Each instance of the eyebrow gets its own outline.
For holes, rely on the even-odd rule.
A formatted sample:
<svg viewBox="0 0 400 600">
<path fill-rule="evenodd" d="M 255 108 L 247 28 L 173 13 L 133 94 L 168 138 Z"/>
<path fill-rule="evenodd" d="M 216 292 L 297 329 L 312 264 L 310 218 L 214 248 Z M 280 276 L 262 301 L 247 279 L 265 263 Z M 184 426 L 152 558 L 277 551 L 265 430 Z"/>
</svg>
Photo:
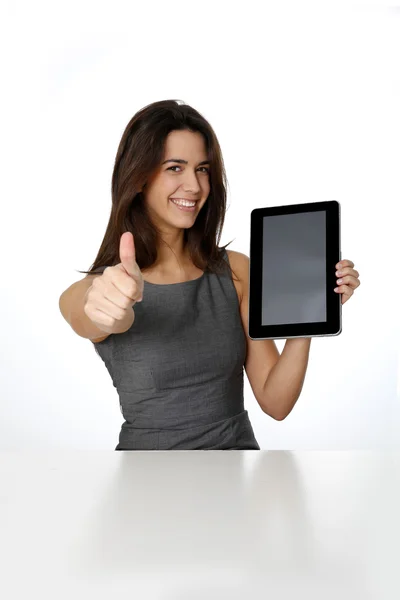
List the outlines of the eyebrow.
<svg viewBox="0 0 400 600">
<path fill-rule="evenodd" d="M 182 159 L 178 159 L 172 158 L 173 159 L 168 159 L 163 162 L 162 164 L 164 164 L 170 162 L 174 162 L 182 164 L 188 164 L 188 161 Z M 211 161 L 207 160 L 199 163 L 198 166 L 206 164 L 210 164 L 210 162 Z"/>
</svg>

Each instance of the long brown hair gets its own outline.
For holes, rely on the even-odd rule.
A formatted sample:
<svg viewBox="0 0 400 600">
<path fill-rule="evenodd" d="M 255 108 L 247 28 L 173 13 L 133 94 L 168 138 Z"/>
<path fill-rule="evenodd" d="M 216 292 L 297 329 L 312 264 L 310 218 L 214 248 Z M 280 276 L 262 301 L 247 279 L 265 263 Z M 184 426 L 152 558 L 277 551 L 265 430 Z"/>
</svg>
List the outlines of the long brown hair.
<svg viewBox="0 0 400 600">
<path fill-rule="evenodd" d="M 157 260 L 157 243 L 160 234 L 158 229 L 147 214 L 144 199 L 141 191 L 150 175 L 157 170 L 162 162 L 166 138 L 172 130 L 187 130 L 201 133 L 204 138 L 210 164 L 210 193 L 206 202 L 192 227 L 184 230 L 184 240 L 192 261 L 197 268 L 213 273 L 222 273 L 228 268 L 233 272 L 230 266 L 223 257 L 224 250 L 231 242 L 220 248 L 219 243 L 225 218 L 227 191 L 226 193 L 227 180 L 220 146 L 212 127 L 200 113 L 187 104 L 181 104 L 176 100 L 163 100 L 147 105 L 136 113 L 126 126 L 117 150 L 112 178 L 112 203 L 110 217 L 103 240 L 95 260 L 89 271 L 77 271 L 86 274 L 93 274 L 99 267 L 112 266 L 120 263 L 119 251 L 120 239 L 123 233 L 129 231 L 134 235 L 136 261 L 140 269 L 148 269 Z"/>
</svg>

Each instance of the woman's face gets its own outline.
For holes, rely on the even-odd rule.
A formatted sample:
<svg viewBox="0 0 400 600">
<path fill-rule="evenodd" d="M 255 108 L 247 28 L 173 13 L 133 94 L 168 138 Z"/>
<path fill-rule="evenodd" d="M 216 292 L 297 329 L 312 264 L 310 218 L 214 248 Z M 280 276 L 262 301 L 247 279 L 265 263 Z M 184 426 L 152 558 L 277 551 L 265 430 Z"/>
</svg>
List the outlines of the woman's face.
<svg viewBox="0 0 400 600">
<path fill-rule="evenodd" d="M 149 180 L 143 190 L 143 194 L 149 214 L 152 220 L 162 231 L 192 227 L 199 212 L 205 204 L 210 191 L 209 171 L 210 165 L 206 151 L 205 142 L 201 133 L 184 130 L 174 130 L 169 133 L 166 140 L 164 157 L 161 166 Z M 191 210 L 182 209 L 173 202 L 171 198 L 197 202 Z M 180 164 L 178 160 L 185 161 Z"/>
</svg>

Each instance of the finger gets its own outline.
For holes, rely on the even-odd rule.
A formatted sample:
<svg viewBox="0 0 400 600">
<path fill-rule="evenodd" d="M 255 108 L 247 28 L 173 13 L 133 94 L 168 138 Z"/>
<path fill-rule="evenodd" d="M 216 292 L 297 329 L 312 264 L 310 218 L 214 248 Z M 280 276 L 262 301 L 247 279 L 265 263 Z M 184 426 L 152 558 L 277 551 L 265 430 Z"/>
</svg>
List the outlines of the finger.
<svg viewBox="0 0 400 600">
<path fill-rule="evenodd" d="M 138 275 L 137 268 L 134 240 L 133 234 L 130 232 L 125 232 L 121 237 L 120 241 L 120 245 L 119 252 L 121 263 L 124 268 L 128 274 L 134 277 Z"/>
<path fill-rule="evenodd" d="M 359 272 L 354 269 L 349 267 L 344 267 L 346 268 L 340 268 L 336 270 L 335 274 L 338 276 L 351 275 L 357 278 L 359 277 Z"/>
<path fill-rule="evenodd" d="M 354 293 L 353 289 L 346 285 L 342 285 L 337 288 L 335 288 L 335 292 L 339 294 L 341 294 L 342 298 L 341 299 L 343 305 Z"/>
<path fill-rule="evenodd" d="M 345 276 L 338 279 L 337 280 L 337 284 L 340 285 L 346 285 L 355 289 L 360 285 L 360 283 L 359 279 L 352 276 Z"/>
<path fill-rule="evenodd" d="M 346 267 L 354 268 L 354 263 L 351 261 L 346 259 L 342 259 L 336 266 L 336 268 L 340 270 L 341 266 L 343 270 L 343 268 Z"/>
<path fill-rule="evenodd" d="M 97 285 L 101 287 L 101 298 L 105 298 L 117 306 L 122 309 L 126 309 L 126 298 L 133 302 L 136 300 L 140 286 L 139 282 L 134 278 L 129 276 L 129 274 L 124 273 L 124 269 L 116 269 L 112 274 L 111 282 L 107 277 L 104 283 L 105 285 L 101 283 L 101 279 L 96 277 L 93 285 Z"/>
</svg>

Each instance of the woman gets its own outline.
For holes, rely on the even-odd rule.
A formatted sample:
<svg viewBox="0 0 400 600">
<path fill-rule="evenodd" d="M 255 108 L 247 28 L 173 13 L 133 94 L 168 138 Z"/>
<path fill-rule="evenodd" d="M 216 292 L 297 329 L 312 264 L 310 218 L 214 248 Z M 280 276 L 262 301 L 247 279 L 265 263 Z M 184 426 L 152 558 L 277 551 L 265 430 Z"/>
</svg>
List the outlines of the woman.
<svg viewBox="0 0 400 600">
<path fill-rule="evenodd" d="M 107 368 L 117 390 L 124 419 L 116 450 L 259 449 L 243 400 L 243 366 L 262 411 L 278 421 L 289 414 L 300 394 L 305 375 L 311 338 L 288 339 L 281 356 L 272 340 L 251 340 L 248 336 L 248 288 L 249 258 L 244 254 L 218 246 L 226 212 L 226 178 L 220 146 L 212 127 L 194 108 L 171 100 L 154 103 L 140 110 L 127 125 L 118 148 L 112 179 L 112 211 L 101 248 L 87 278 L 85 295 L 81 286 L 76 293 L 74 308 L 68 312 L 75 315 L 73 329 L 91 340 Z M 338 289 L 344 303 L 360 283 L 352 261 L 342 260 L 343 284 Z M 86 336 L 79 329 L 85 318 L 99 327 Z"/>
</svg>

